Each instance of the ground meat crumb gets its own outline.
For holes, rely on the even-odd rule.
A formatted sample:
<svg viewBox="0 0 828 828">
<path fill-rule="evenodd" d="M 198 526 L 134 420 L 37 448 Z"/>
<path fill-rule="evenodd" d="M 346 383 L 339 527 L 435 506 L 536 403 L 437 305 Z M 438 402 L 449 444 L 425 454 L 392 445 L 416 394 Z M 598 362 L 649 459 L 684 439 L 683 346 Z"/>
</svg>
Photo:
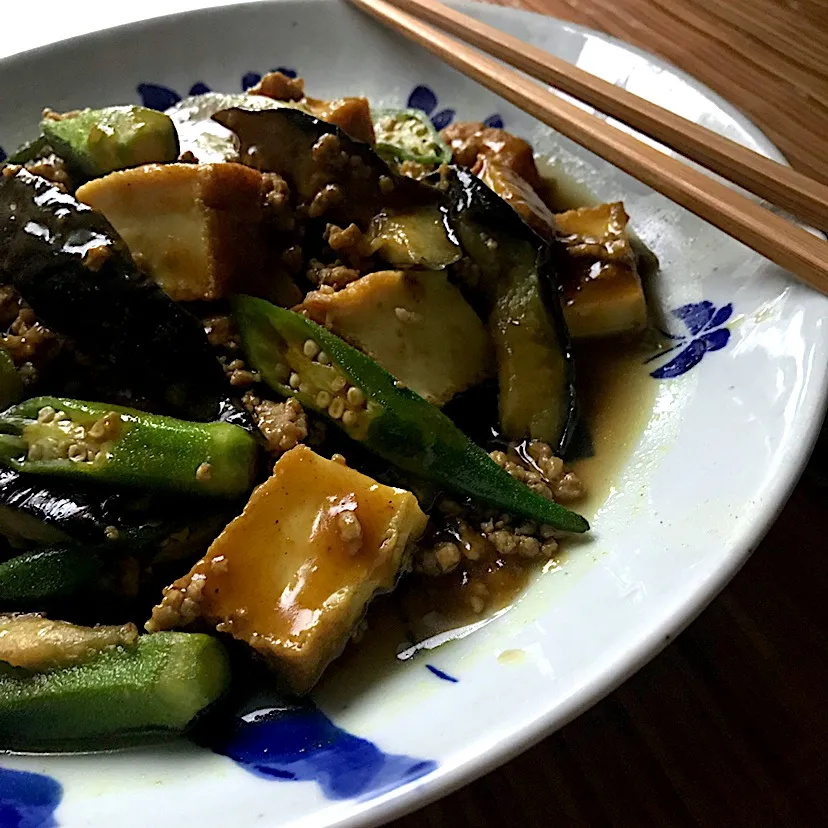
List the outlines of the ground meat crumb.
<svg viewBox="0 0 828 828">
<path fill-rule="evenodd" d="M 334 224 L 328 224 L 325 231 L 324 237 L 331 249 L 349 260 L 354 265 L 358 264 L 362 254 L 363 233 L 356 224 L 352 223 L 343 229 Z"/>
<path fill-rule="evenodd" d="M 305 95 L 303 78 L 292 78 L 280 72 L 272 72 L 263 76 L 259 83 L 248 90 L 248 94 L 262 95 L 280 101 L 300 101 Z"/>
<path fill-rule="evenodd" d="M 203 324 L 209 343 L 214 347 L 225 348 L 229 350 L 235 350 L 239 347 L 238 334 L 232 317 L 226 314 L 222 314 L 209 317 L 203 320 Z"/>
<path fill-rule="evenodd" d="M 500 450 L 490 453 L 491 458 L 508 473 L 534 491 L 550 500 L 565 503 L 570 503 L 582 497 L 586 493 L 583 484 L 574 472 L 566 471 L 562 460 L 555 456 L 548 444 L 538 441 L 533 441 L 528 444 L 526 451 L 527 457 L 523 458 L 513 451 L 506 453 Z"/>
<path fill-rule="evenodd" d="M 23 380 L 28 386 L 37 380 L 39 371 L 55 357 L 60 349 L 60 342 L 54 333 L 40 323 L 31 308 L 22 304 L 19 297 L 12 293 L 5 292 L 0 299 L 0 312 L 10 314 L 17 303 L 17 315 L 8 327 L 8 333 L 0 335 L 0 345 L 9 352 Z"/>
<path fill-rule="evenodd" d="M 294 229 L 295 219 L 290 201 L 290 191 L 288 183 L 281 176 L 276 173 L 269 172 L 262 175 L 262 191 L 266 215 L 277 231 L 287 232 Z"/>
<path fill-rule="evenodd" d="M 315 259 L 311 259 L 306 274 L 307 278 L 311 283 L 320 288 L 327 287 L 332 288 L 335 292 L 361 277 L 359 271 L 353 268 L 347 267 L 340 262 L 329 265 L 324 264 Z"/>
<path fill-rule="evenodd" d="M 395 307 L 395 316 L 402 322 L 406 324 L 416 324 L 422 322 L 423 318 L 421 314 L 409 310 L 403 307 Z"/>
<path fill-rule="evenodd" d="M 64 160 L 58 156 L 52 153 L 42 158 L 33 159 L 24 165 L 27 171 L 34 175 L 42 177 L 48 180 L 65 192 L 69 191 L 73 186 L 73 182 Z"/>
<path fill-rule="evenodd" d="M 261 400 L 254 403 L 252 412 L 259 428 L 267 442 L 268 450 L 273 453 L 279 455 L 293 448 L 304 441 L 308 435 L 308 424 L 307 417 L 300 403 L 294 397 L 283 402 L 277 403 L 270 400 Z"/>
<path fill-rule="evenodd" d="M 412 178 L 419 179 L 423 178 L 431 172 L 433 168 L 411 160 L 407 160 L 402 162 L 399 167 L 400 174 Z"/>
<path fill-rule="evenodd" d="M 177 159 L 178 163 L 190 163 L 195 164 L 200 163 L 198 159 L 192 151 L 186 150 L 185 152 L 181 153 Z"/>
<path fill-rule="evenodd" d="M 312 158 L 318 165 L 333 166 L 338 165 L 342 160 L 341 142 L 338 136 L 332 133 L 326 133 L 319 138 L 312 147 Z"/>
<path fill-rule="evenodd" d="M 88 248 L 83 256 L 82 263 L 84 267 L 93 273 L 99 271 L 110 257 L 112 253 L 112 249 L 109 245 L 104 243 Z"/>
<path fill-rule="evenodd" d="M 327 212 L 342 202 L 344 195 L 340 186 L 336 184 L 327 184 L 315 195 L 308 209 L 308 214 L 310 218 L 317 218 L 322 216 Z"/>
<path fill-rule="evenodd" d="M 161 603 L 153 608 L 151 618 L 145 625 L 145 629 L 149 632 L 153 632 L 189 626 L 199 619 L 201 615 L 200 605 L 206 580 L 203 574 L 197 573 L 183 586 L 173 585 L 164 589 Z"/>
</svg>

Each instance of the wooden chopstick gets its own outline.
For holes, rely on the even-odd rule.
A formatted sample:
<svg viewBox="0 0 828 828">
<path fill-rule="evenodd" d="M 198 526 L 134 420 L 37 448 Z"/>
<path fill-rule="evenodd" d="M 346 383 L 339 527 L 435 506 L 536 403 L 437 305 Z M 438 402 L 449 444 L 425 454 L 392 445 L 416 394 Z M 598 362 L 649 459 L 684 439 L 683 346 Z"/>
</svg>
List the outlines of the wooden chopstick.
<svg viewBox="0 0 828 828">
<path fill-rule="evenodd" d="M 828 186 L 656 105 L 531 45 L 433 0 L 390 0 L 391 4 L 404 9 L 548 84 L 557 88 L 630 126 L 820 229 L 828 229 Z"/>
<path fill-rule="evenodd" d="M 806 283 L 828 296 L 828 242 L 769 211 L 732 189 L 572 104 L 516 71 L 477 51 L 383 0 L 350 0 L 357 6 L 438 56 L 445 62 L 572 140 L 603 158 L 792 273 Z"/>
</svg>

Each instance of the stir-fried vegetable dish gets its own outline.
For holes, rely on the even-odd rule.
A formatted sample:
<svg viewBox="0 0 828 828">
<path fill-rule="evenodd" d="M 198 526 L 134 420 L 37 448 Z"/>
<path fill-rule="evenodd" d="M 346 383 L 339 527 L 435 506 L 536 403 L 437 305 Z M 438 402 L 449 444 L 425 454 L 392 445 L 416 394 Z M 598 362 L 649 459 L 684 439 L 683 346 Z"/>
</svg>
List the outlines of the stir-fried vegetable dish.
<svg viewBox="0 0 828 828">
<path fill-rule="evenodd" d="M 586 488 L 566 462 L 588 424 L 580 416 L 572 340 L 637 334 L 648 324 L 638 258 L 620 202 L 555 213 L 529 143 L 500 129 L 460 122 L 438 133 L 421 111 L 372 109 L 363 97 L 323 101 L 306 96 L 302 81 L 273 72 L 247 93 L 191 96 L 164 113 L 130 105 L 43 115 L 38 136 L 0 168 L 0 749 L 72 747 L 131 734 L 181 732 L 224 695 L 245 658 L 268 665 L 275 685 L 304 695 L 371 620 L 374 596 L 409 613 L 436 616 L 426 587 L 453 579 L 458 615 L 483 616 L 492 608 L 496 578 L 554 559 L 568 536 L 590 531 L 577 508 Z"/>
</svg>

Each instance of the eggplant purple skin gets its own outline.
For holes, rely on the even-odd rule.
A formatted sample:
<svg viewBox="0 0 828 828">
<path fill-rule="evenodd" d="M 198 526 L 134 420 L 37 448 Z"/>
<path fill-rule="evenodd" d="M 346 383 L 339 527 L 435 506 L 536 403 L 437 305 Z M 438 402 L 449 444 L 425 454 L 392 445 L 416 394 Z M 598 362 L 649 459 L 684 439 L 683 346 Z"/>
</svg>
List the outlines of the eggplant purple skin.
<svg viewBox="0 0 828 828">
<path fill-rule="evenodd" d="M 44 483 L 43 479 L 0 467 L 0 534 L 9 535 L 29 546 L 42 546 L 57 542 L 70 542 L 95 545 L 120 544 L 136 549 L 158 542 L 194 520 L 198 520 L 198 505 L 182 499 L 124 492 L 71 482 L 50 480 Z M 61 539 L 45 538 L 56 533 L 63 535 Z M 17 514 L 23 521 L 14 520 Z"/>
<path fill-rule="evenodd" d="M 109 363 L 135 392 L 135 397 L 149 400 L 160 412 L 200 421 L 220 419 L 251 428 L 247 414 L 233 403 L 228 383 L 198 320 L 169 299 L 165 293 L 138 270 L 120 238 L 105 217 L 42 178 L 9 166 L 0 169 L 0 283 L 11 284 L 49 328 L 73 341 L 79 349 Z"/>
<path fill-rule="evenodd" d="M 373 217 L 384 207 L 410 207 L 416 204 L 440 202 L 439 195 L 434 188 L 412 178 L 395 173 L 369 144 L 352 138 L 335 125 L 321 120 L 296 109 L 286 107 L 257 111 L 232 108 L 215 113 L 211 118 L 237 135 L 241 162 L 263 172 L 276 172 L 287 181 L 293 194 L 298 194 L 301 199 L 310 197 L 328 183 L 340 185 L 345 195 L 340 202 L 329 207 L 325 213 L 325 221 L 333 221 L 341 224 L 353 222 L 365 229 Z M 338 151 L 318 160 L 313 151 L 320 139 L 333 134 L 338 140 Z M 394 184 L 390 189 L 382 179 L 388 179 Z"/>
<path fill-rule="evenodd" d="M 495 237 L 506 234 L 512 238 L 530 245 L 537 250 L 536 270 L 540 278 L 543 300 L 557 338 L 557 347 L 568 368 L 564 404 L 566 412 L 558 443 L 552 449 L 563 455 L 567 452 L 578 424 L 579 414 L 575 389 L 575 372 L 571 341 L 562 310 L 556 262 L 564 252 L 553 247 L 528 226 L 515 210 L 495 193 L 477 176 L 465 168 L 452 166 L 449 171 L 445 193 L 450 224 L 454 225 L 458 236 L 462 235 L 457 225 L 465 220 Z"/>
</svg>

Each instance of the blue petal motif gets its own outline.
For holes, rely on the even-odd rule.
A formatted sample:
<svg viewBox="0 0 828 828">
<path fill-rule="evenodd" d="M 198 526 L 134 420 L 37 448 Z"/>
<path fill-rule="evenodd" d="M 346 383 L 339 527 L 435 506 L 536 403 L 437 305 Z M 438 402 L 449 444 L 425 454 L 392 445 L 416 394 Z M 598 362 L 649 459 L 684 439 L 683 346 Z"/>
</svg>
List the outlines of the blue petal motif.
<svg viewBox="0 0 828 828">
<path fill-rule="evenodd" d="M 289 708 L 271 708 L 248 714 L 234 723 L 226 733 L 210 736 L 210 746 L 213 750 L 234 760 L 247 770 L 262 778 L 298 781 L 316 781 L 328 799 L 350 799 L 367 800 L 426 775 L 437 768 L 437 763 L 401 755 L 386 754 L 373 743 L 342 730 L 315 707 L 309 705 Z"/>
<path fill-rule="evenodd" d="M 504 122 L 500 114 L 495 113 L 486 118 L 483 122 L 485 126 L 500 129 L 504 127 Z"/>
<path fill-rule="evenodd" d="M 434 115 L 431 119 L 434 126 L 438 131 L 443 129 L 451 123 L 455 116 L 455 110 L 451 109 L 444 109 Z"/>
<path fill-rule="evenodd" d="M 0 163 L 1 163 L 7 158 L 7 154 L 1 146 L 0 148 Z"/>
<path fill-rule="evenodd" d="M 407 103 L 408 108 L 418 109 L 430 115 L 437 107 L 438 100 L 436 95 L 430 87 L 423 85 L 419 85 L 414 88 L 409 96 Z"/>
<path fill-rule="evenodd" d="M 731 302 L 719 308 L 713 316 L 709 323 L 707 324 L 706 329 L 709 330 L 723 326 L 730 318 L 733 311 L 733 306 Z"/>
<path fill-rule="evenodd" d="M 261 80 L 261 74 L 256 72 L 251 71 L 244 74 L 241 80 L 241 87 L 243 91 L 245 91 L 259 83 Z"/>
<path fill-rule="evenodd" d="M 459 679 L 449 674 L 430 664 L 425 664 L 426 668 L 433 674 L 437 677 L 445 681 L 452 683 L 458 683 Z"/>
<path fill-rule="evenodd" d="M 275 67 L 277 68 L 270 70 L 274 72 L 279 72 L 284 75 L 290 78 L 297 78 L 297 72 L 295 69 L 284 67 Z"/>
<path fill-rule="evenodd" d="M 688 329 L 691 335 L 696 335 L 710 323 L 714 315 L 715 307 L 712 302 L 707 301 L 703 301 L 698 303 L 692 303 L 684 305 L 672 311 L 672 315 L 683 322 Z"/>
<path fill-rule="evenodd" d="M 141 99 L 144 106 L 156 110 L 163 111 L 176 104 L 181 100 L 181 96 L 173 90 L 165 86 L 149 83 L 140 83 L 137 87 L 137 91 Z"/>
<path fill-rule="evenodd" d="M 199 95 L 207 93 L 211 91 L 211 88 L 203 82 L 200 81 L 195 83 L 190 87 L 189 91 L 189 95 Z"/>
<path fill-rule="evenodd" d="M 711 352 L 719 350 L 725 347 L 729 341 L 731 333 L 728 328 L 720 328 L 703 335 L 699 340 L 705 343 L 707 352 Z"/>
<path fill-rule="evenodd" d="M 706 342 L 701 338 L 693 341 L 674 358 L 666 364 L 651 372 L 650 376 L 656 379 L 671 379 L 682 375 L 691 369 L 700 362 L 707 350 Z"/>
<path fill-rule="evenodd" d="M 62 795 L 62 787 L 58 781 L 43 774 L 0 768 L 0 826 L 7 828 L 53 828 L 57 824 L 54 819 L 54 812 L 60 802 Z"/>
<path fill-rule="evenodd" d="M 662 357 L 671 352 L 681 348 L 677 356 L 659 368 L 651 372 L 651 376 L 657 379 L 668 379 L 680 376 L 698 364 L 706 353 L 720 350 L 728 344 L 731 336 L 730 330 L 723 325 L 731 318 L 733 311 L 733 303 L 728 303 L 717 310 L 713 302 L 704 301 L 685 305 L 672 311 L 672 315 L 681 320 L 692 336 L 677 335 L 662 331 L 663 335 L 674 343 L 669 347 L 662 350 L 645 360 L 645 364 Z"/>
</svg>

